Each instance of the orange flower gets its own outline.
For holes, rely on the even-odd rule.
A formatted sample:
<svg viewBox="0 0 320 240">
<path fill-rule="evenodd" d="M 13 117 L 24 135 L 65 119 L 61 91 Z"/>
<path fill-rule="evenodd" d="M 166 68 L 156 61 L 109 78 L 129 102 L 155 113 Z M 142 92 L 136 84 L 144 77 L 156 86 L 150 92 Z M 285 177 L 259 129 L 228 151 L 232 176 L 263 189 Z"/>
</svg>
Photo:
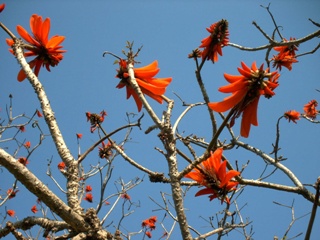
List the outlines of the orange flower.
<svg viewBox="0 0 320 240">
<path fill-rule="evenodd" d="M 291 46 L 286 46 L 274 47 L 274 50 L 279 52 L 278 55 L 275 56 L 271 59 L 275 62 L 273 62 L 273 67 L 275 67 L 281 71 L 282 67 L 283 66 L 287 68 L 290 72 L 292 69 L 292 63 L 294 63 L 298 62 L 295 57 L 296 57 L 295 51 L 297 51 L 298 50 L 297 45 L 289 45 Z M 290 38 L 290 41 L 295 40 L 295 38 Z M 288 42 L 285 38 L 284 41 L 284 42 Z"/>
<path fill-rule="evenodd" d="M 37 57 L 29 62 L 30 68 L 34 68 L 34 72 L 36 76 L 38 76 L 41 66 L 45 66 L 48 71 L 50 71 L 50 66 L 53 67 L 57 65 L 63 58 L 62 52 L 63 54 L 67 50 L 61 50 L 62 46 L 58 44 L 60 44 L 64 41 L 65 37 L 56 35 L 49 39 L 48 39 L 50 28 L 50 20 L 51 19 L 47 18 L 43 21 L 42 17 L 36 14 L 33 14 L 30 19 L 30 26 L 33 36 L 30 35 L 22 26 L 18 25 L 17 27 L 17 31 L 20 35 L 29 45 L 25 46 L 25 48 L 30 51 L 24 53 L 24 57 L 35 56 Z M 25 72 L 21 69 L 17 77 L 18 81 L 23 81 L 26 77 Z M 12 39 L 7 39 L 7 45 L 12 46 L 14 42 Z"/>
<path fill-rule="evenodd" d="M 8 198 L 11 199 L 15 197 L 16 197 L 17 192 L 19 192 L 19 190 L 14 191 L 13 189 L 9 189 L 7 190 Z"/>
<path fill-rule="evenodd" d="M 167 87 L 173 79 L 171 77 L 167 78 L 154 78 L 155 76 L 160 70 L 158 67 L 158 63 L 159 62 L 155 61 L 150 64 L 144 67 L 134 69 L 134 73 L 136 81 L 140 88 L 142 92 L 161 104 L 162 104 L 163 100 L 162 96 L 165 92 Z M 121 88 L 126 87 L 127 99 L 133 96 L 137 106 L 139 112 L 141 111 L 142 103 L 137 94 L 131 86 L 129 82 L 129 78 L 127 66 L 127 62 L 125 60 L 121 59 L 119 62 L 120 69 L 117 69 L 118 73 L 116 77 L 122 79 L 116 87 L 120 89 Z"/>
<path fill-rule="evenodd" d="M 156 220 L 157 222 L 157 217 L 155 216 L 150 217 L 149 219 L 145 219 L 142 223 L 142 227 L 149 228 L 150 230 L 154 230 L 156 226 L 155 227 Z"/>
<path fill-rule="evenodd" d="M 106 145 L 103 141 L 102 143 L 102 147 L 99 147 L 99 156 L 100 158 L 104 158 L 109 159 L 110 155 L 111 157 L 113 153 L 112 150 L 112 146 L 110 142 L 109 141 Z"/>
<path fill-rule="evenodd" d="M 81 139 L 83 135 L 84 134 L 78 133 L 76 134 L 77 138 L 77 139 Z"/>
<path fill-rule="evenodd" d="M 0 5 L 0 13 L 4 10 L 5 6 L 5 4 L 4 3 Z"/>
<path fill-rule="evenodd" d="M 226 167 L 227 161 L 221 161 L 223 150 L 222 148 L 218 148 L 213 154 L 212 152 L 208 159 L 204 161 L 195 168 L 192 171 L 185 175 L 185 177 L 193 179 L 201 185 L 205 187 L 205 188 L 197 192 L 195 196 L 206 195 L 204 194 L 209 194 L 210 201 L 216 198 L 221 199 L 221 204 L 224 200 L 230 205 L 229 199 L 227 196 L 227 192 L 233 191 L 238 184 L 239 183 L 230 179 L 235 178 L 233 177 L 240 175 L 240 172 L 234 170 L 226 171 Z"/>
<path fill-rule="evenodd" d="M 66 167 L 65 163 L 63 162 L 61 162 L 58 164 L 58 168 L 60 171 L 65 169 Z"/>
<path fill-rule="evenodd" d="M 296 122 L 296 120 L 300 120 L 300 113 L 294 110 L 289 110 L 291 111 L 288 111 L 284 113 L 284 117 L 290 121 L 288 122 L 293 121 L 295 124 Z"/>
<path fill-rule="evenodd" d="M 130 194 L 129 196 L 127 193 L 124 193 L 124 195 L 123 193 L 121 197 L 126 200 L 131 200 Z"/>
<path fill-rule="evenodd" d="M 91 192 L 92 191 L 92 187 L 89 185 L 87 185 L 85 189 L 86 192 Z"/>
<path fill-rule="evenodd" d="M 28 159 L 24 157 L 20 157 L 18 160 L 18 162 L 19 162 L 25 166 L 28 164 L 29 164 L 29 163 Z"/>
<path fill-rule="evenodd" d="M 23 145 L 27 148 L 30 148 L 31 147 L 31 143 L 32 142 L 28 141 Z"/>
<path fill-rule="evenodd" d="M 37 213 L 38 210 L 35 204 L 34 206 L 32 206 L 31 210 L 33 213 Z"/>
<path fill-rule="evenodd" d="M 151 239 L 152 235 L 150 231 L 146 231 L 145 233 L 146 237 L 147 235 L 149 239 L 150 237 Z"/>
<path fill-rule="evenodd" d="M 87 193 L 84 199 L 85 200 L 91 203 L 92 203 L 93 199 L 93 197 L 91 193 Z"/>
<path fill-rule="evenodd" d="M 315 108 L 318 106 L 318 102 L 315 100 L 311 100 L 310 102 L 305 105 L 304 106 L 304 111 L 307 117 L 314 119 L 315 119 L 318 113 L 318 110 Z"/>
<path fill-rule="evenodd" d="M 107 114 L 104 110 L 100 112 L 100 117 L 98 114 L 94 113 L 86 112 L 87 120 L 88 121 L 90 121 L 91 125 L 90 130 L 92 134 L 99 126 L 104 120 L 104 119 Z"/>
<path fill-rule="evenodd" d="M 217 112 L 224 112 L 230 109 L 234 111 L 231 119 L 230 126 L 233 126 L 236 118 L 237 118 L 242 114 L 241 128 L 240 135 L 247 138 L 249 135 L 251 125 L 258 126 L 257 113 L 257 107 L 261 95 L 263 95 L 267 98 L 271 98 L 275 94 L 273 91 L 278 85 L 278 79 L 280 75 L 277 71 L 270 73 L 268 68 L 263 71 L 263 63 L 258 69 L 255 62 L 253 62 L 251 69 L 243 62 L 241 62 L 242 68 L 238 68 L 238 72 L 242 75 L 238 76 L 230 75 L 226 73 L 224 75 L 225 79 L 231 84 L 219 88 L 219 91 L 225 93 L 232 93 L 232 95 L 226 98 L 221 102 L 216 102 L 208 104 L 211 109 Z"/>
<path fill-rule="evenodd" d="M 15 211 L 13 210 L 7 210 L 7 214 L 11 217 L 14 217 L 15 213 Z"/>
<path fill-rule="evenodd" d="M 44 116 L 42 114 L 38 109 L 36 112 L 38 117 L 40 118 Z"/>
<path fill-rule="evenodd" d="M 203 52 L 202 53 L 202 59 L 211 60 L 213 63 L 218 61 L 218 53 L 221 57 L 222 55 L 222 47 L 226 46 L 229 42 L 229 37 L 228 24 L 227 20 L 222 19 L 222 20 L 211 25 L 207 30 L 210 34 L 211 35 L 205 38 L 201 41 L 202 44 L 198 47 L 200 48 L 204 48 Z"/>
</svg>

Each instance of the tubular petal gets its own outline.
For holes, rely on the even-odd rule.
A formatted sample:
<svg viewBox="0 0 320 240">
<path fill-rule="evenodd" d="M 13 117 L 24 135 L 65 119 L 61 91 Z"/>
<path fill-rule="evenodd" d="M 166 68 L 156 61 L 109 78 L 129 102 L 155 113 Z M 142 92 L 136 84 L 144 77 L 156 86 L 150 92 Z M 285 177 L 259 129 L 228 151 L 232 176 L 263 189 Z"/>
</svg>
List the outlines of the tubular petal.
<svg viewBox="0 0 320 240">
<path fill-rule="evenodd" d="M 193 172 L 190 172 L 184 176 L 184 177 L 192 179 L 200 184 L 202 184 L 204 181 L 203 175 L 199 172 L 191 171 Z"/>
<path fill-rule="evenodd" d="M 206 195 L 207 194 L 211 194 L 216 195 L 216 193 L 213 189 L 209 188 L 204 188 L 206 189 L 203 189 L 199 191 L 195 194 L 195 196 Z"/>
<path fill-rule="evenodd" d="M 244 79 L 244 76 L 240 75 L 232 75 L 225 73 L 224 72 L 224 76 L 226 80 L 230 83 L 237 82 L 235 81 L 240 81 Z"/>
<path fill-rule="evenodd" d="M 231 84 L 221 87 L 218 90 L 221 92 L 226 93 L 230 93 L 238 91 L 247 87 L 250 84 L 246 81 L 239 81 L 235 82 Z"/>
<path fill-rule="evenodd" d="M 255 60 L 252 64 L 251 69 L 254 71 L 258 70 Z M 263 70 L 263 64 L 260 66 L 260 70 Z"/>
<path fill-rule="evenodd" d="M 251 70 L 244 62 L 241 62 L 241 65 L 244 70 L 248 72 L 252 71 Z"/>
<path fill-rule="evenodd" d="M 143 88 L 141 88 L 141 90 L 142 92 L 150 97 L 156 101 L 161 104 L 163 103 L 163 100 L 162 95 L 157 95 L 152 93 L 147 90 L 146 90 Z"/>
<path fill-rule="evenodd" d="M 34 38 L 29 35 L 29 34 L 22 26 L 18 25 L 17 27 L 17 31 L 22 38 L 28 42 L 33 45 L 39 46 L 39 44 Z"/>
<path fill-rule="evenodd" d="M 243 112 L 241 124 L 241 130 L 240 132 L 241 136 L 246 137 L 246 139 L 249 135 L 251 124 L 256 126 L 258 125 L 257 116 L 257 109 L 259 98 L 258 96 L 257 98 L 252 101 L 245 109 Z"/>
<path fill-rule="evenodd" d="M 48 42 L 48 38 L 50 29 L 50 19 L 48 18 L 46 18 L 44 22 L 43 22 L 41 34 L 41 40 L 43 44 L 46 44 Z"/>
<path fill-rule="evenodd" d="M 240 102 L 245 96 L 247 92 L 247 90 L 246 89 L 242 90 L 244 89 L 241 90 L 234 93 L 230 96 L 226 98 L 221 102 L 217 102 L 209 103 L 208 106 L 213 110 L 217 112 L 224 112 L 230 109 Z"/>
<path fill-rule="evenodd" d="M 165 93 L 165 88 L 161 87 L 155 86 L 151 84 L 139 79 L 140 78 L 136 78 L 136 80 L 138 84 L 141 88 L 145 88 L 146 89 L 154 94 L 159 95 L 161 95 Z"/>
<path fill-rule="evenodd" d="M 146 81 L 148 81 L 150 83 L 159 87 L 166 87 L 171 83 L 172 79 L 171 77 L 169 78 L 162 78 L 146 79 Z"/>
<path fill-rule="evenodd" d="M 46 44 L 46 47 L 49 48 L 54 48 L 60 44 L 60 43 L 64 41 L 65 37 L 63 36 L 56 36 L 52 37 Z"/>
<path fill-rule="evenodd" d="M 245 77 L 250 79 L 252 77 L 251 73 L 251 69 L 250 71 L 245 70 L 241 68 L 237 68 L 240 74 L 244 76 Z"/>
<path fill-rule="evenodd" d="M 133 69 L 136 71 L 136 70 L 141 71 L 149 71 L 154 69 L 158 67 L 158 61 L 156 60 L 154 61 L 150 64 L 143 67 Z"/>
<path fill-rule="evenodd" d="M 156 69 L 145 70 L 141 71 L 141 70 L 134 69 L 134 73 L 135 77 L 142 79 L 152 78 L 161 70 L 158 68 L 154 68 Z"/>
<path fill-rule="evenodd" d="M 227 172 L 223 180 L 223 182 L 222 180 L 219 186 L 221 188 L 225 186 L 228 186 L 229 181 L 234 177 L 240 175 L 240 172 L 233 170 L 231 170 Z M 231 188 L 227 189 L 230 190 L 230 189 Z"/>
</svg>

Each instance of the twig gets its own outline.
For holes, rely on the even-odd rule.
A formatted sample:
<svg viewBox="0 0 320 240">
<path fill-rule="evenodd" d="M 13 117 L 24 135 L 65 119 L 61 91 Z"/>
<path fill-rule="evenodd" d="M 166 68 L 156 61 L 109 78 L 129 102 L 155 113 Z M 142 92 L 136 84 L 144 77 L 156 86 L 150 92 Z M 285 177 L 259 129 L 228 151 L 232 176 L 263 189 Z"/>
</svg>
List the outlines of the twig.
<svg viewBox="0 0 320 240">
<path fill-rule="evenodd" d="M 309 240 L 311 235 L 312 229 L 314 222 L 316 214 L 317 209 L 319 204 L 320 186 L 320 178 L 319 176 L 315 185 L 316 191 L 314 203 L 312 209 L 310 218 L 306 234 L 305 239 L 305 240 Z"/>
</svg>

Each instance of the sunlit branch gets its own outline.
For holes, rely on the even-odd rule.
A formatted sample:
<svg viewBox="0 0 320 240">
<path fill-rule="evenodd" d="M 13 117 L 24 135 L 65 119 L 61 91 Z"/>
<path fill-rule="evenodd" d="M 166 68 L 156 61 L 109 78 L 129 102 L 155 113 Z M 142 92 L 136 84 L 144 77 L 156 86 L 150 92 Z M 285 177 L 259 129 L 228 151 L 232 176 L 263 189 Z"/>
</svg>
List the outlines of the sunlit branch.
<svg viewBox="0 0 320 240">
<path fill-rule="evenodd" d="M 245 47 L 238 44 L 232 43 L 228 43 L 228 46 L 234 47 L 245 51 L 257 51 L 275 47 L 278 46 L 285 46 L 298 45 L 302 43 L 306 42 L 316 37 L 319 37 L 320 35 L 320 30 L 319 30 L 299 39 L 292 40 L 284 42 L 278 42 L 274 40 L 269 37 L 268 40 L 272 39 L 271 40 L 269 44 L 268 44 L 256 47 Z"/>
<path fill-rule="evenodd" d="M 47 96 L 41 83 L 33 72 L 26 60 L 23 54 L 22 44 L 20 40 L 16 40 L 13 46 L 13 50 L 19 63 L 23 69 L 28 79 L 36 93 L 38 97 L 45 119 L 54 142 L 59 155 L 62 160 L 66 165 L 68 167 L 69 175 L 67 179 L 68 203 L 72 208 L 79 213 L 81 213 L 82 209 L 79 204 L 77 197 L 78 187 L 78 170 L 77 165 L 69 149 L 65 143 L 64 139 L 61 133 L 54 114 L 51 107 L 50 102 Z"/>
<path fill-rule="evenodd" d="M 30 229 L 36 225 L 40 226 L 45 229 L 49 231 L 53 231 L 58 232 L 62 230 L 70 228 L 69 227 L 69 226 L 66 222 L 62 221 L 58 221 L 50 220 L 46 218 L 38 217 L 28 217 L 21 220 L 14 222 L 12 226 L 16 229 L 23 229 L 25 230 Z M 0 230 L 0 238 L 7 236 L 10 232 L 11 231 L 7 228 L 9 227 L 5 227 L 1 229 Z"/>
<path fill-rule="evenodd" d="M 57 196 L 44 184 L 27 168 L 2 149 L 0 149 L 0 164 L 3 166 L 19 181 L 32 193 L 36 196 L 50 208 L 54 212 L 70 225 L 74 229 L 78 231 L 86 231 L 86 224 L 83 218 L 78 214 L 73 209 L 68 206 Z"/>
<path fill-rule="evenodd" d="M 212 136 L 214 136 L 217 130 L 217 125 L 215 117 L 213 113 L 213 112 L 208 105 L 208 104 L 210 101 L 210 100 L 203 82 L 202 80 L 201 73 L 201 65 L 195 72 L 197 81 L 201 91 L 202 95 L 207 106 L 207 108 L 210 118 L 212 126 Z M 203 63 L 204 61 L 206 59 L 203 59 Z"/>
</svg>

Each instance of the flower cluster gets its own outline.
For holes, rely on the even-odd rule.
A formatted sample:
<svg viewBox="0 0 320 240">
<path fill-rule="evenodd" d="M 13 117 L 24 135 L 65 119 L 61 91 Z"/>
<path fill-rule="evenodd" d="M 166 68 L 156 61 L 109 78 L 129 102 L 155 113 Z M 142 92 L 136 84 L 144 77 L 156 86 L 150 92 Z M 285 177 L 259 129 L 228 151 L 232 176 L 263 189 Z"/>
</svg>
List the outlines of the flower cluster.
<svg viewBox="0 0 320 240">
<path fill-rule="evenodd" d="M 277 55 L 272 58 L 273 62 L 273 67 L 275 67 L 281 71 L 282 67 L 282 66 L 287 68 L 290 72 L 292 69 L 292 64 L 298 62 L 296 58 L 296 53 L 294 52 L 298 50 L 298 49 L 297 45 L 291 44 L 293 45 L 274 47 L 274 50 L 280 53 L 277 54 Z M 295 38 L 290 38 L 290 41 L 295 40 Z M 284 42 L 288 42 L 285 38 L 284 41 Z"/>
<path fill-rule="evenodd" d="M 8 199 L 12 199 L 12 198 L 16 197 L 17 192 L 19 192 L 19 190 L 14 191 L 14 190 L 10 188 L 10 189 L 7 190 Z"/>
<path fill-rule="evenodd" d="M 99 115 L 95 113 L 86 112 L 87 120 L 88 121 L 90 121 L 91 125 L 90 130 L 92 134 L 99 126 L 104 120 L 104 119 L 107 114 L 104 110 L 100 112 L 100 115 Z"/>
<path fill-rule="evenodd" d="M 304 111 L 306 116 L 312 119 L 315 119 L 317 115 L 320 112 L 315 108 L 318 106 L 318 102 L 315 100 L 311 100 L 310 102 L 305 105 L 304 106 Z"/>
<path fill-rule="evenodd" d="M 311 100 L 311 101 L 304 105 L 303 111 L 304 109 L 304 113 L 302 116 L 309 118 L 312 120 L 314 120 L 318 114 L 320 112 L 315 108 L 318 106 L 318 102 L 315 100 Z M 301 120 L 300 119 L 301 114 L 298 112 L 294 110 L 291 110 L 284 113 L 284 117 L 290 122 L 291 121 L 295 123 L 296 123 L 297 120 Z"/>
<path fill-rule="evenodd" d="M 84 200 L 85 200 L 91 203 L 93 202 L 93 195 L 91 193 L 87 193 L 85 196 Z"/>
<path fill-rule="evenodd" d="M 42 17 L 36 14 L 33 14 L 30 19 L 30 27 L 33 35 L 30 35 L 22 26 L 18 25 L 17 27 L 17 31 L 24 40 L 28 43 L 24 46 L 28 51 L 24 53 L 24 57 L 36 56 L 36 58 L 30 61 L 29 64 L 30 68 L 34 69 L 35 76 L 38 76 L 41 66 L 45 66 L 48 71 L 50 71 L 50 66 L 55 67 L 63 58 L 63 53 L 67 51 L 60 49 L 64 46 L 59 45 L 64 41 L 65 37 L 56 35 L 49 39 L 48 39 L 50 28 L 50 20 L 51 19 L 47 18 L 43 21 Z M 23 81 L 26 77 L 25 73 L 22 68 L 17 77 L 18 81 Z M 12 39 L 6 39 L 7 43 L 10 47 L 15 43 Z M 12 49 L 9 51 L 13 53 Z"/>
<path fill-rule="evenodd" d="M 195 196 L 209 194 L 210 201 L 216 198 L 221 199 L 222 204 L 224 200 L 228 204 L 230 204 L 229 198 L 227 197 L 227 193 L 235 190 L 238 183 L 237 181 L 233 180 L 233 178 L 240 175 L 240 172 L 234 170 L 226 171 L 227 160 L 221 161 L 223 150 L 222 148 L 218 148 L 214 153 L 211 153 L 210 157 L 197 166 L 192 171 L 185 175 L 186 179 L 187 178 L 193 179 L 205 188 L 197 192 Z"/>
<path fill-rule="evenodd" d="M 31 210 L 34 214 L 38 212 L 38 210 L 36 205 L 33 205 L 31 209 Z"/>
<path fill-rule="evenodd" d="M 290 111 L 285 112 L 284 116 L 287 120 L 288 118 L 289 123 L 291 121 L 295 123 L 296 123 L 297 120 L 300 120 L 300 113 L 294 110 L 290 110 Z"/>
<path fill-rule="evenodd" d="M 102 147 L 99 147 L 99 156 L 102 160 L 104 158 L 109 159 L 110 155 L 111 157 L 113 153 L 112 150 L 112 146 L 110 142 L 109 141 L 106 145 L 103 141 L 102 143 Z"/>
<path fill-rule="evenodd" d="M 280 75 L 277 71 L 270 73 L 268 67 L 265 71 L 263 68 L 263 63 L 258 69 L 254 61 L 250 69 L 244 62 L 241 62 L 242 68 L 237 68 L 241 76 L 236 76 L 225 73 L 223 77 L 231 84 L 219 88 L 219 91 L 225 93 L 232 93 L 232 95 L 219 102 L 210 103 L 208 104 L 211 109 L 217 112 L 224 112 L 232 108 L 232 115 L 230 123 L 231 128 L 234 125 L 235 119 L 239 117 L 242 113 L 241 129 L 240 134 L 244 137 L 248 137 L 249 135 L 251 125 L 258 126 L 257 111 L 258 103 L 261 95 L 263 95 L 267 98 L 271 98 L 275 94 L 273 91 L 278 85 L 278 79 Z"/>
<path fill-rule="evenodd" d="M 62 171 L 66 168 L 66 166 L 64 162 L 59 162 L 57 167 L 58 167 L 59 170 Z"/>
<path fill-rule="evenodd" d="M 28 163 L 29 165 L 29 163 L 28 159 L 24 157 L 20 157 L 20 159 L 19 157 L 17 161 L 21 163 L 22 165 L 26 166 Z"/>
<path fill-rule="evenodd" d="M 156 74 L 161 70 L 158 67 L 158 63 L 159 62 L 155 61 L 150 64 L 144 67 L 138 68 L 134 68 L 134 74 L 136 81 L 139 86 L 142 93 L 150 97 L 161 104 L 163 103 L 163 98 L 162 96 L 165 92 L 167 87 L 173 79 L 171 77 L 167 78 L 155 78 Z M 128 73 L 127 62 L 121 58 L 119 62 L 119 67 L 121 67 L 117 70 L 118 74 L 117 73 L 116 77 L 121 79 L 119 83 L 116 87 L 120 89 L 121 88 L 126 87 L 127 99 L 133 96 L 137 106 L 139 113 L 142 108 L 142 102 L 139 98 L 137 94 L 130 84 L 130 78 Z"/>
<path fill-rule="evenodd" d="M 155 216 L 153 216 L 147 219 L 143 220 L 142 225 L 143 228 L 145 228 L 145 235 L 146 235 L 150 238 L 152 237 L 151 232 L 153 230 L 156 228 L 155 224 L 157 221 L 157 217 Z"/>
<path fill-rule="evenodd" d="M 203 60 L 211 60 L 213 63 L 218 61 L 218 53 L 221 57 L 222 55 L 222 47 L 226 46 L 229 42 L 229 37 L 228 24 L 227 20 L 222 19 L 222 20 L 211 25 L 207 30 L 210 34 L 208 37 L 204 38 L 201 42 L 202 44 L 198 47 L 200 48 L 204 48 L 204 49 L 201 54 Z"/>
<path fill-rule="evenodd" d="M 15 213 L 15 211 L 13 210 L 7 210 L 7 215 L 11 216 L 9 217 L 14 217 Z"/>
</svg>

